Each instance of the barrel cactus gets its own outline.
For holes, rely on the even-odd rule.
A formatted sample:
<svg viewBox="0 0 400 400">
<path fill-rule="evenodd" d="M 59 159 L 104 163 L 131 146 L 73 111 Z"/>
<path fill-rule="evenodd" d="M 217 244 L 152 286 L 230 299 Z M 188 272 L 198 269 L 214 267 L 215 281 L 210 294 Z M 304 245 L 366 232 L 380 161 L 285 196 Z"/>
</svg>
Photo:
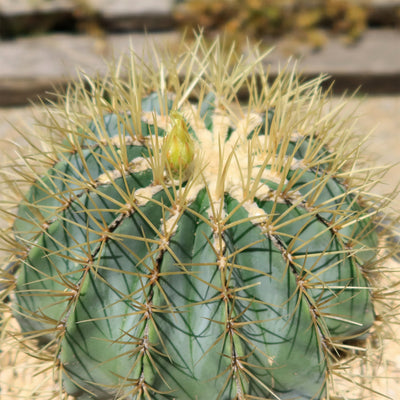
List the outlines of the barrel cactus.
<svg viewBox="0 0 400 400">
<path fill-rule="evenodd" d="M 377 272 L 382 256 L 376 213 L 384 202 L 367 191 L 377 178 L 358 167 L 360 143 L 352 141 L 352 130 L 338 116 L 338 109 L 326 113 L 326 95 L 320 85 L 323 78 L 301 83 L 293 71 L 283 71 L 272 83 L 267 77 L 265 56 L 256 52 L 247 58 L 239 58 L 232 49 L 224 49 L 218 40 L 208 48 L 201 38 L 176 57 L 155 57 L 151 66 L 131 55 L 126 68 L 113 68 L 108 78 L 94 80 L 83 76 L 57 105 L 49 108 L 48 136 L 38 144 L 30 138 L 32 151 L 4 173 L 14 201 L 3 210 L 15 220 L 6 237 L 11 254 L 3 268 L 3 298 L 21 327 L 20 341 L 32 340 L 37 358 L 46 353 L 59 373 L 62 392 L 78 399 L 296 399 L 303 400 L 332 398 L 332 376 L 339 374 L 341 357 L 346 349 L 356 355 L 369 336 L 377 315 L 374 299 Z"/>
</svg>

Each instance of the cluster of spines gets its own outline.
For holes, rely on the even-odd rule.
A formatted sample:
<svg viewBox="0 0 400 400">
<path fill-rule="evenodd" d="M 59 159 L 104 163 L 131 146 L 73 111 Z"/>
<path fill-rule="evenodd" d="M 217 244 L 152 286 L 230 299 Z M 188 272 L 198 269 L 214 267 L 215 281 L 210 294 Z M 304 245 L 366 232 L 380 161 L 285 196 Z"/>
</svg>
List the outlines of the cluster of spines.
<svg viewBox="0 0 400 400">
<path fill-rule="evenodd" d="M 214 208 L 212 204 L 209 211 L 209 221 L 212 221 L 212 229 L 214 233 L 214 242 L 211 246 L 215 249 L 217 260 L 217 265 L 222 274 L 226 275 L 226 266 L 229 265 L 224 254 L 225 244 L 223 237 L 223 232 L 226 228 L 227 217 L 219 215 L 221 213 L 215 210 L 223 210 L 222 204 L 216 205 Z M 103 227 L 99 243 L 95 249 L 89 256 L 87 260 L 79 260 L 79 264 L 85 265 L 82 277 L 76 286 L 72 298 L 77 299 L 86 275 L 93 267 L 94 259 L 99 251 L 100 247 L 112 236 L 114 231 L 122 221 L 125 216 L 129 216 L 133 211 L 131 207 L 126 213 L 121 214 L 105 227 Z M 152 262 L 155 268 L 150 276 L 145 277 L 149 279 L 149 285 L 156 285 L 158 279 L 161 273 L 156 268 L 157 262 L 162 256 L 168 246 L 169 238 L 165 228 L 168 224 L 165 222 L 167 218 L 163 218 L 164 222 L 164 233 L 159 230 L 155 229 L 160 239 L 158 246 L 155 251 L 149 251 L 149 257 L 154 258 Z M 288 261 L 288 265 L 295 271 L 292 257 L 278 236 L 268 233 L 269 237 L 281 251 L 284 258 Z M 236 335 L 238 331 L 234 329 L 235 322 L 227 309 L 227 316 L 226 333 L 229 337 L 232 349 L 234 348 L 233 331 Z M 225 276 L 220 278 L 225 284 L 221 289 L 221 296 L 226 303 L 234 301 L 234 294 L 230 293 L 232 289 L 228 289 L 228 285 L 226 285 L 229 280 Z M 235 351 L 232 350 L 232 371 L 235 371 L 234 377 L 237 378 L 238 371 L 246 371 L 240 359 L 236 357 Z M 152 290 L 150 288 L 148 301 L 140 312 L 143 313 L 143 317 L 150 321 L 153 311 L 151 305 L 150 307 Z M 143 349 L 143 356 L 152 359 L 149 353 L 149 345 L 148 341 L 145 337 L 139 340 L 140 344 L 137 351 Z M 141 376 L 137 383 L 137 389 L 146 392 L 146 383 Z M 302 280 L 298 279 L 300 290 L 304 289 L 307 285 L 301 285 Z M 114 179 L 108 179 L 107 184 L 114 184 Z M 232 291 L 237 292 L 243 290 L 243 288 L 237 288 Z M 92 190 L 98 186 L 97 182 L 93 186 Z M 47 227 L 51 224 L 49 222 L 44 223 Z M 60 324 L 58 320 L 57 329 L 60 329 Z M 150 192 L 150 201 L 154 201 Z M 239 392 L 244 391 L 240 388 Z M 255 245 L 250 243 L 249 246 Z M 157 257 L 155 253 L 159 253 Z M 316 311 L 313 315 L 317 315 Z M 317 325 L 317 317 L 315 321 Z"/>
<path fill-rule="evenodd" d="M 132 127 L 123 122 L 129 120 L 131 115 L 143 115 L 135 110 L 132 112 L 126 113 L 127 107 L 121 107 L 125 102 L 132 108 L 133 103 L 138 109 L 140 102 L 140 95 L 132 102 L 132 98 L 128 98 L 123 101 L 117 97 L 113 99 L 115 103 L 108 104 L 100 98 L 103 92 L 95 89 L 93 84 L 91 84 L 93 91 L 86 92 L 82 90 L 85 100 L 86 98 L 85 106 L 90 110 L 89 115 L 99 115 L 96 123 L 101 124 L 97 127 L 99 132 L 106 132 L 108 127 L 102 126 L 104 119 L 100 116 L 113 111 L 120 121 L 124 131 L 119 132 L 118 140 L 114 137 L 109 139 L 107 135 L 103 137 L 94 137 L 90 132 L 88 136 L 87 127 L 83 125 L 78 128 L 87 130 L 82 133 L 77 133 L 77 128 L 76 123 L 78 114 L 71 114 L 68 120 L 71 124 L 68 128 L 62 127 L 54 121 L 54 128 L 66 133 L 66 137 L 70 138 L 69 142 L 60 144 L 52 144 L 56 150 L 53 156 L 45 156 L 53 160 L 55 165 L 55 157 L 61 157 L 56 160 L 69 162 L 67 154 L 78 154 L 84 163 L 85 158 L 81 155 L 85 141 L 94 141 L 89 150 L 97 146 L 108 150 L 102 156 L 107 162 L 116 167 L 114 171 L 104 171 L 102 175 L 97 179 L 93 180 L 82 176 L 75 178 L 69 176 L 59 177 L 54 177 L 55 187 L 60 182 L 64 181 L 69 185 L 77 187 L 70 192 L 60 193 L 62 205 L 56 209 L 56 216 L 70 207 L 73 201 L 79 201 L 80 194 L 89 191 L 103 195 L 98 189 L 102 184 L 109 184 L 114 185 L 115 189 L 124 195 L 125 204 L 114 201 L 116 208 L 121 213 L 110 223 L 105 223 L 99 227 L 98 237 L 95 241 L 95 247 L 93 251 L 87 253 L 85 258 L 78 257 L 75 261 L 82 266 L 82 271 L 75 271 L 82 274 L 80 279 L 74 283 L 71 282 L 68 276 L 60 276 L 62 283 L 67 290 L 59 293 L 53 293 L 52 295 L 61 297 L 60 302 L 68 301 L 70 305 L 66 308 L 69 310 L 73 309 L 79 295 L 84 288 L 85 277 L 89 272 L 93 272 L 96 276 L 99 266 L 95 266 L 95 259 L 101 248 L 110 239 L 114 238 L 119 239 L 114 233 L 125 217 L 129 217 L 132 213 L 137 212 L 141 213 L 139 205 L 149 201 L 157 203 L 163 209 L 163 214 L 172 213 L 173 217 L 163 217 L 164 223 L 162 229 L 154 229 L 160 239 L 153 240 L 142 238 L 149 246 L 149 255 L 151 263 L 156 267 L 145 277 L 149 279 L 149 286 L 161 288 L 157 282 L 163 272 L 157 271 L 157 262 L 164 252 L 168 251 L 168 244 L 171 234 L 177 226 L 178 220 L 184 211 L 192 212 L 181 198 L 180 194 L 184 189 L 181 184 L 179 189 L 179 193 L 169 194 L 170 200 L 175 195 L 175 206 L 171 200 L 169 206 L 152 197 L 158 190 L 162 190 L 166 193 L 170 193 L 171 186 L 167 187 L 163 186 L 163 177 L 164 171 L 160 172 L 160 165 L 164 165 L 157 160 L 155 154 L 153 160 L 153 179 L 158 184 L 153 186 L 154 190 L 149 193 L 147 189 L 136 195 L 129 190 L 121 191 L 119 186 L 114 183 L 116 176 L 123 178 L 126 174 L 132 173 L 132 168 L 143 168 L 143 162 L 140 160 L 133 166 L 126 157 L 126 146 L 128 146 L 140 143 L 143 147 L 150 148 L 148 144 L 149 137 L 141 134 L 142 128 L 137 118 L 132 118 L 132 124 L 135 128 L 135 134 L 133 135 Z M 217 266 L 221 274 L 221 281 L 225 283 L 224 288 L 221 288 L 221 297 L 228 303 L 234 302 L 233 298 L 235 297 L 228 288 L 229 278 L 225 276 L 228 267 L 234 268 L 234 262 L 229 260 L 224 253 L 225 244 L 224 239 L 224 232 L 229 218 L 221 214 L 223 209 L 221 205 L 213 208 L 213 204 L 211 202 L 209 216 L 210 216 L 209 223 L 214 233 L 214 242 L 209 244 L 215 249 L 217 260 Z M 242 326 L 243 322 L 236 322 L 237 316 L 232 316 L 227 305 L 225 333 L 229 338 L 232 350 L 231 359 L 231 368 L 232 377 L 239 380 L 240 370 L 246 374 L 246 362 L 235 354 L 234 347 L 235 337 L 241 337 L 237 327 Z M 306 201 L 295 201 L 295 207 L 300 206 L 305 208 L 310 213 L 314 213 L 326 225 L 326 229 L 330 231 L 336 237 L 342 224 L 341 218 L 344 218 L 346 224 L 352 224 L 355 220 L 364 215 L 364 210 L 358 211 L 352 216 L 350 222 L 346 220 L 347 216 L 338 214 L 338 221 L 325 222 L 325 219 L 319 216 L 318 212 L 332 212 L 331 206 L 326 205 L 326 210 L 320 206 L 317 211 L 313 211 L 312 196 Z M 294 266 L 294 259 L 290 252 L 280 240 L 276 234 L 280 225 L 276 223 L 281 219 L 274 217 L 274 221 L 270 220 L 268 223 L 264 223 L 267 235 L 281 251 L 283 256 L 287 261 L 290 269 L 297 270 Z M 316 170 L 322 162 L 316 156 L 322 148 L 327 146 L 330 140 L 310 141 L 309 142 L 303 163 L 309 165 Z M 141 343 L 135 351 L 141 351 L 150 361 L 152 358 L 151 351 L 157 352 L 145 337 L 137 340 Z M 339 164 L 333 166 L 332 170 L 336 171 L 340 171 L 342 166 L 346 163 L 348 151 L 344 157 L 334 157 L 335 152 L 328 156 L 326 162 Z M 52 216 L 51 218 L 42 220 L 37 227 L 37 234 L 42 235 L 48 235 L 47 230 L 53 221 Z M 45 321 L 54 325 L 54 331 L 58 333 L 58 339 L 63 336 L 65 329 L 63 325 L 63 321 Z M 153 310 L 151 306 L 147 306 L 140 311 L 147 320 L 151 320 L 151 315 L 155 312 L 165 312 L 165 310 Z M 186 82 L 187 87 L 185 90 L 181 89 L 180 92 L 186 96 L 181 96 L 181 100 L 177 95 L 178 103 L 183 103 L 182 99 L 189 94 L 189 90 L 194 88 L 196 81 Z M 149 392 L 145 382 L 141 375 L 136 383 L 138 391 L 145 393 Z M 307 297 L 307 281 L 299 276 L 298 282 L 300 291 Z M 23 257 L 23 252 L 26 252 L 26 245 L 33 241 L 33 238 L 28 240 L 24 244 L 18 243 L 18 247 L 25 249 L 18 257 Z M 238 88 L 238 83 L 243 83 L 244 75 L 236 74 L 235 88 Z M 40 173 L 34 173 L 31 181 L 35 184 L 41 181 Z M 293 88 L 293 90 L 288 92 L 288 97 L 295 95 L 300 92 L 299 88 Z M 275 98 L 273 94 L 269 100 L 272 104 L 284 100 Z M 305 119 L 303 128 L 300 124 L 297 129 L 307 131 L 306 122 L 310 122 Z M 45 332 L 30 332 L 29 334 L 33 337 L 39 336 Z M 319 316 L 315 306 L 312 313 L 316 318 L 316 325 Z M 338 178 L 346 178 L 346 172 L 338 172 Z M 254 80 L 251 79 L 249 84 L 251 89 L 255 88 Z M 94 243 L 89 241 L 85 245 L 90 250 Z M 54 196 L 53 189 L 49 188 L 48 196 Z M 251 98 L 253 102 L 257 104 L 257 94 Z M 265 103 L 256 105 L 256 109 L 265 107 Z M 219 89 L 220 94 L 226 90 L 227 85 Z M 282 115 L 277 114 L 275 119 L 282 121 Z M 289 203 L 289 197 L 287 193 L 282 196 Z M 231 100 L 235 94 L 231 94 L 224 97 Z M 158 96 L 160 99 L 167 98 L 160 92 Z M 44 214 L 49 214 L 47 210 L 40 210 L 40 206 L 38 211 L 44 211 Z M 242 389 L 238 389 L 238 399 L 241 397 L 240 393 Z M 244 288 L 238 288 L 233 291 L 236 293 Z M 204 223 L 207 220 L 202 215 L 201 219 Z M 75 248 L 83 250 L 78 243 Z M 313 166 L 313 161 L 317 158 L 316 166 Z M 352 244 L 348 243 L 345 245 L 350 249 Z M 282 192 L 289 192 L 287 186 Z M 312 311 L 313 304 L 310 301 L 310 310 Z M 318 193 L 318 189 L 313 189 L 313 193 Z M 34 318 L 42 318 L 43 316 L 36 315 Z M 91 211 L 87 208 L 86 212 L 90 215 Z M 324 341 L 326 335 L 320 334 Z M 186 273 L 183 265 L 182 268 L 182 273 Z M 292 76 L 287 82 L 293 82 Z M 25 171 L 22 177 L 26 181 Z M 366 187 L 370 183 L 366 181 L 365 183 Z M 89 178 L 91 171 L 87 171 Z M 146 216 L 142 214 L 142 218 L 146 219 Z M 278 103 L 277 110 L 281 109 Z M 159 165 L 158 169 L 154 167 L 155 165 Z M 125 88 L 125 93 L 128 93 L 127 88 Z M 94 95 L 94 100 L 89 98 Z M 48 330 L 53 332 L 53 327 Z M 294 183 L 294 179 L 288 183 Z M 174 221 L 170 225 L 168 221 Z M 179 258 L 175 259 L 179 264 Z M 76 167 L 71 164 L 72 169 Z M 310 108 L 313 106 L 310 101 Z M 283 131 L 285 130 L 284 123 L 283 126 Z M 119 146 L 115 144 L 119 141 Z M 367 224 L 365 229 L 369 229 Z M 86 229 L 83 225 L 81 229 Z M 331 352 L 327 346 L 327 351 Z M 353 196 L 356 200 L 357 195 Z M 70 251 L 74 252 L 73 247 Z M 308 87 L 312 88 L 312 84 Z M 357 254 L 357 250 L 353 253 Z M 158 336 L 161 341 L 160 334 Z M 242 386 L 238 384 L 238 388 Z M 139 81 L 136 76 L 136 81 Z M 226 79 L 221 81 L 226 82 Z M 100 104 L 93 104 L 97 102 Z"/>
</svg>

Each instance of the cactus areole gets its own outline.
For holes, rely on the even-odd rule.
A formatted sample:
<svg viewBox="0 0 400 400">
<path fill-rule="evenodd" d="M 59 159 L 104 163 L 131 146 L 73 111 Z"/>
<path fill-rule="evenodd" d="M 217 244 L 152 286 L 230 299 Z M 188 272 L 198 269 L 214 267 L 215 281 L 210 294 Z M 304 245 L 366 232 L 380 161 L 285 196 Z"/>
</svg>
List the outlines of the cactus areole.
<svg viewBox="0 0 400 400">
<path fill-rule="evenodd" d="M 19 205 L 13 228 L 17 252 L 12 259 L 15 270 L 11 305 L 24 335 L 37 339 L 46 351 L 52 351 L 55 368 L 60 371 L 62 391 L 78 399 L 222 399 L 328 399 L 332 378 L 342 347 L 352 339 L 366 338 L 375 318 L 369 272 L 378 261 L 377 240 L 366 187 L 369 180 L 356 172 L 358 145 L 350 144 L 352 133 L 334 111 L 326 111 L 326 97 L 320 86 L 321 79 L 300 83 L 293 72 L 281 72 L 274 82 L 267 79 L 264 57 L 257 55 L 254 61 L 237 59 L 233 51 L 224 52 L 218 41 L 207 50 L 201 38 L 180 56 L 146 67 L 132 55 L 125 81 L 114 70 L 109 79 L 79 83 L 69 90 L 53 121 L 45 150 L 26 159 L 31 176 L 20 174 L 31 185 Z M 238 101 L 238 92 L 246 87 L 248 98 L 244 103 Z"/>
</svg>

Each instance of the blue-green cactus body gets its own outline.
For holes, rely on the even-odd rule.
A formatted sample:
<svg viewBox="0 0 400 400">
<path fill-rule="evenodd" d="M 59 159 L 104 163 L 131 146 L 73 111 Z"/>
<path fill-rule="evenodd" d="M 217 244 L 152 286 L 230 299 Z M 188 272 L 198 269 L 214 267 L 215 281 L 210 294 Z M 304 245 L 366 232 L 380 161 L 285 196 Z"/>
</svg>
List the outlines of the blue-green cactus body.
<svg viewBox="0 0 400 400">
<path fill-rule="evenodd" d="M 15 313 L 24 332 L 42 332 L 41 340 L 57 340 L 57 356 L 63 372 L 63 384 L 66 391 L 79 399 L 142 398 L 167 399 L 240 399 L 244 398 L 323 399 L 336 343 L 365 334 L 375 319 L 367 280 L 361 270 L 375 257 L 376 237 L 356 197 L 329 169 L 331 161 L 324 148 L 314 158 L 314 165 L 308 169 L 293 162 L 289 168 L 282 168 L 280 181 L 262 176 L 259 182 L 270 190 L 270 196 L 254 196 L 248 200 L 237 197 L 228 186 L 217 200 L 206 178 L 198 178 L 202 185 L 185 198 L 181 193 L 192 185 L 191 180 L 156 182 L 152 165 L 143 161 L 156 156 L 158 151 L 147 139 L 156 135 L 161 139 L 169 129 L 141 120 L 141 132 L 136 132 L 130 116 L 108 114 L 101 120 L 93 121 L 87 130 L 65 145 L 56 163 L 31 188 L 20 206 L 14 228 L 18 240 L 26 245 L 28 251 L 17 272 Z M 276 147 L 276 152 L 301 161 L 316 138 L 300 136 Z M 248 142 L 269 133 L 274 113 L 269 109 L 260 119 L 260 123 L 246 134 Z M 200 117 L 209 133 L 213 137 L 215 107 L 211 101 L 200 106 Z M 142 99 L 142 112 L 154 112 L 155 120 L 165 112 L 156 94 Z M 188 116 L 189 131 L 198 146 L 202 138 Z M 121 167 L 122 158 L 137 162 L 129 171 Z M 252 213 L 253 208 L 261 215 L 258 219 Z"/>
</svg>

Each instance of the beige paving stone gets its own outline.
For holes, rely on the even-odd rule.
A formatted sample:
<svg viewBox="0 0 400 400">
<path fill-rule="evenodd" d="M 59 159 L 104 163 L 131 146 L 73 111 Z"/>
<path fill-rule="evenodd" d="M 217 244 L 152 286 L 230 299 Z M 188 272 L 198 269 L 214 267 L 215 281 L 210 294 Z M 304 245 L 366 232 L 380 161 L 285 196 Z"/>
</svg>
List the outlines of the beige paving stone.
<svg viewBox="0 0 400 400">
<path fill-rule="evenodd" d="M 153 42 L 160 46 L 166 46 L 179 40 L 180 34 L 172 31 L 148 34 L 136 33 L 117 35 L 110 35 L 104 38 L 87 35 L 54 34 L 0 42 L 0 106 L 26 104 L 28 99 L 32 100 L 36 99 L 38 94 L 42 95 L 47 91 L 52 91 L 54 87 L 64 85 L 76 77 L 78 71 L 83 71 L 88 74 L 105 74 L 107 61 L 130 51 L 131 49 L 141 55 L 146 43 Z"/>
<path fill-rule="evenodd" d="M 170 13 L 174 4 L 174 0 L 111 0 L 0 0 L 0 12 L 4 15 L 10 15 L 27 14 L 37 12 L 45 13 L 48 12 L 71 10 L 86 7 L 90 8 L 97 12 L 108 15 L 116 15 L 120 14 L 139 15 L 146 13 L 158 14 L 161 13 Z"/>
<path fill-rule="evenodd" d="M 43 13 L 47 13 L 56 11 L 60 12 L 66 10 L 71 10 L 74 6 L 74 0 L 50 0 L 52 1 L 44 0 L 0 0 L 0 14 L 7 16 L 35 13 L 39 12 Z"/>
<path fill-rule="evenodd" d="M 28 98 L 33 99 L 39 94 L 51 90 L 53 86 L 64 85 L 76 76 L 76 72 L 79 68 L 90 74 L 97 72 L 101 74 L 105 72 L 105 62 L 114 56 L 118 57 L 122 53 L 128 53 L 130 46 L 140 55 L 146 43 L 152 41 L 162 48 L 171 44 L 179 42 L 181 35 L 174 31 L 147 34 L 137 33 L 108 35 L 102 38 L 85 35 L 54 34 L 0 42 L 0 106 L 6 106 L 26 103 Z M 323 73 L 330 74 L 337 82 L 335 86 L 341 90 L 345 88 L 354 89 L 360 85 L 366 93 L 400 93 L 400 31 L 368 31 L 357 45 L 353 47 L 346 46 L 337 38 L 333 38 L 319 53 L 311 52 L 309 48 L 300 48 L 298 55 L 298 69 L 307 76 L 313 76 Z M 293 49 L 286 39 L 277 42 L 275 50 L 271 53 L 266 62 L 270 65 L 272 73 L 277 73 L 281 65 L 285 65 Z"/>
</svg>

